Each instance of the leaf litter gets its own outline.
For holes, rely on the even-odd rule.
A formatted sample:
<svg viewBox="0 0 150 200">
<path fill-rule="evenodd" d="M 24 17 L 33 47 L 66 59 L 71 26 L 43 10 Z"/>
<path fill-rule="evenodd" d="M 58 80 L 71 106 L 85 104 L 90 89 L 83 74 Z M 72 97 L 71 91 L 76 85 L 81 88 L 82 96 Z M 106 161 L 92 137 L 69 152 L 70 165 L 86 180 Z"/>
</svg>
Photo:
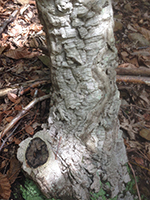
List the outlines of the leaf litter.
<svg viewBox="0 0 150 200">
<path fill-rule="evenodd" d="M 150 162 L 150 122 L 149 118 L 150 114 L 150 10 L 148 9 L 150 6 L 150 1 L 141 0 L 135 0 L 131 1 L 127 0 L 114 0 L 113 3 L 115 26 L 114 30 L 115 32 L 116 46 L 118 50 L 119 60 L 119 65 L 116 70 L 117 76 L 117 84 L 120 91 L 121 105 L 119 113 L 120 126 L 123 133 L 124 141 L 126 148 L 129 161 L 131 167 L 131 171 L 134 171 L 134 173 L 139 179 L 137 192 L 141 197 L 140 198 L 146 200 L 150 199 L 150 193 L 149 189 L 150 185 L 150 168 L 149 170 Z"/>
<path fill-rule="evenodd" d="M 49 101 L 50 95 L 49 96 L 50 83 L 49 66 L 44 64 L 39 57 L 43 57 L 45 56 L 38 44 L 47 46 L 41 38 L 46 37 L 37 16 L 37 11 L 35 5 L 35 1 L 8 1 L 0 1 L 0 4 L 0 59 L 0 132 L 0 199 L 23 199 L 16 189 L 20 184 L 24 185 L 24 176 L 21 171 L 20 164 L 16 158 L 16 153 L 19 143 L 26 138 L 33 135 L 36 131 L 41 130 L 42 124 L 47 122 Z M 42 112 L 39 111 L 42 107 Z M 16 197 L 14 193 L 18 194 Z"/>
</svg>

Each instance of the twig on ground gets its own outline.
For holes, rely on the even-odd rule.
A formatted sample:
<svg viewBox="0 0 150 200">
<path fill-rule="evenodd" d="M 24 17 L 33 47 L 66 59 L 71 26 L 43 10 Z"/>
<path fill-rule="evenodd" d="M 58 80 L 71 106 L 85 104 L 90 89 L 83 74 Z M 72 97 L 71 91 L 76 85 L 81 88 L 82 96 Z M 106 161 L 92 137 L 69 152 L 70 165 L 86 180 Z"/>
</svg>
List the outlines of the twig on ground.
<svg viewBox="0 0 150 200">
<path fill-rule="evenodd" d="M 27 112 L 37 103 L 46 99 L 50 98 L 50 94 L 46 95 L 45 95 L 41 97 L 36 98 L 29 103 L 21 112 L 17 114 L 17 115 L 5 128 L 1 133 L 0 131 L 0 137 L 1 139 L 4 135 L 5 136 L 6 133 L 20 120 L 25 114 Z"/>
<path fill-rule="evenodd" d="M 133 169 L 131 164 L 130 163 L 129 161 L 128 163 L 129 165 L 133 174 L 135 181 L 135 183 L 138 195 L 139 199 L 140 200 L 141 200 L 141 198 L 138 186 L 136 179 L 135 173 Z"/>
<path fill-rule="evenodd" d="M 133 68 L 123 67 L 119 67 L 117 68 L 116 69 L 117 75 L 128 75 L 133 76 L 131 75 L 137 76 L 141 76 L 150 77 L 150 69 L 145 67 L 135 68 L 131 67 Z"/>
<path fill-rule="evenodd" d="M 116 77 L 116 81 L 119 82 L 131 83 L 138 84 L 143 84 L 150 85 L 150 77 L 145 77 L 133 76 L 129 76 L 117 75 Z"/>
<path fill-rule="evenodd" d="M 1 151 L 9 137 L 11 137 L 20 124 L 21 122 L 20 120 L 19 123 L 15 126 L 13 130 L 3 141 L 0 147 L 0 151 Z"/>
<path fill-rule="evenodd" d="M 35 80 L 25 82 L 20 84 L 21 85 L 16 84 L 10 88 L 8 88 L 0 89 L 0 97 L 2 97 L 6 95 L 10 92 L 12 93 L 16 92 L 14 93 L 18 92 L 20 96 L 21 95 L 22 95 L 30 90 L 30 89 L 38 87 L 42 85 L 48 84 L 51 83 L 50 79 L 42 79 L 40 80 L 41 79 L 35 81 Z"/>
<path fill-rule="evenodd" d="M 31 82 L 29 86 L 29 84 L 27 81 L 28 85 L 25 87 L 24 85 L 24 87 L 19 93 L 19 95 L 22 95 L 27 92 L 32 88 L 35 88 L 40 86 L 43 85 L 47 84 L 51 82 L 50 79 L 44 79 L 46 80 L 42 79 L 44 80 L 40 80 L 34 81 L 32 84 Z"/>
<path fill-rule="evenodd" d="M 3 88 L 5 89 L 0 89 L 0 97 L 2 97 L 6 95 L 10 92 L 12 92 L 12 93 L 17 91 L 17 89 L 13 88 Z"/>
</svg>

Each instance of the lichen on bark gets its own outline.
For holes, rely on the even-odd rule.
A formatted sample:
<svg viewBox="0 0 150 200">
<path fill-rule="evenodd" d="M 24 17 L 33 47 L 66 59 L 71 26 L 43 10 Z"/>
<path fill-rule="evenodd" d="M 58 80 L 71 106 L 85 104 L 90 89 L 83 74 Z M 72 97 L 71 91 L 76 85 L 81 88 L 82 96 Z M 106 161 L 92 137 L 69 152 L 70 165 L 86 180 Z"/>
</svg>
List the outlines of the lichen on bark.
<svg viewBox="0 0 150 200">
<path fill-rule="evenodd" d="M 40 19 L 44 27 L 46 34 L 51 64 L 50 68 L 52 85 L 51 93 L 52 95 L 48 122 L 49 126 L 48 134 L 51 139 L 50 145 L 54 152 L 58 154 L 57 160 L 61 173 L 63 184 L 59 184 L 59 181 L 53 185 L 42 175 L 34 175 L 42 191 L 49 197 L 53 196 L 63 199 L 69 199 L 86 200 L 90 199 L 90 192 L 98 192 L 100 188 L 100 179 L 103 184 L 109 182 L 111 186 L 109 193 L 112 198 L 125 190 L 125 184 L 130 180 L 125 166 L 127 159 L 122 137 L 119 129 L 118 114 L 120 103 L 118 90 L 116 86 L 115 71 L 117 64 L 117 54 L 113 32 L 113 14 L 110 0 L 37 0 L 37 6 Z M 42 184 L 39 180 L 43 180 L 46 190 Z"/>
</svg>

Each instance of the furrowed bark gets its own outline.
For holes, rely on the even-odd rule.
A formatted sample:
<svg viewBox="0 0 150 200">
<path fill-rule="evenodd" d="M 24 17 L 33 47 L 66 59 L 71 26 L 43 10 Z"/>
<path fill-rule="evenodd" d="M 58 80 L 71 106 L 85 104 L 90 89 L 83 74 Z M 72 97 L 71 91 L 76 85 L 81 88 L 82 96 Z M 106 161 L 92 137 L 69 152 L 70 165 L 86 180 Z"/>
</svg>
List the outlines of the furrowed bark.
<svg viewBox="0 0 150 200">
<path fill-rule="evenodd" d="M 91 193 L 98 193 L 101 187 L 106 191 L 107 199 L 114 198 L 117 194 L 119 199 L 132 199 L 129 193 L 124 198 L 121 193 L 125 190 L 125 185 L 130 179 L 127 172 L 126 166 L 127 160 L 126 153 L 118 121 L 118 112 L 120 104 L 119 93 L 116 84 L 116 76 L 115 69 L 117 66 L 117 53 L 113 33 L 113 16 L 111 4 L 110 0 L 38 0 L 37 5 L 39 16 L 47 36 L 47 41 L 51 65 L 51 81 L 52 83 L 50 112 L 48 121 L 49 129 L 36 134 L 34 137 L 40 137 L 46 144 L 49 150 L 49 159 L 44 165 L 40 166 L 35 169 L 31 167 L 27 168 L 25 154 L 20 152 L 25 152 L 30 143 L 24 141 L 18 152 L 18 157 L 23 164 L 23 168 L 38 184 L 43 193 L 48 197 L 52 197 L 63 199 L 89 200 L 91 197 Z"/>
</svg>

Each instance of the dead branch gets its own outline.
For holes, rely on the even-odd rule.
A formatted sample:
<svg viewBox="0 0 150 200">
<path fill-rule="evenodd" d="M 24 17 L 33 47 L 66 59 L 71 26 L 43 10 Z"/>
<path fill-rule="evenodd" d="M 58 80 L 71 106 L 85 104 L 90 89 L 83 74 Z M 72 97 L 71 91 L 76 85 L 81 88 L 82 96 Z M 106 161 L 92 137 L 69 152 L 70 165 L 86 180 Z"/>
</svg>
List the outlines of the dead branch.
<svg viewBox="0 0 150 200">
<path fill-rule="evenodd" d="M 8 124 L 7 125 L 3 131 L 1 132 L 0 133 L 0 138 L 4 137 L 7 132 L 22 118 L 25 114 L 26 113 L 37 103 L 46 99 L 50 98 L 50 94 L 46 95 L 45 95 L 41 97 L 36 98 L 29 103 L 22 111 L 18 113 L 16 117 Z"/>
<path fill-rule="evenodd" d="M 43 85 L 47 84 L 51 82 L 50 79 L 42 79 L 40 80 L 36 80 L 35 82 L 35 80 L 24 82 L 26 83 L 21 83 L 21 85 L 16 84 L 10 88 L 8 88 L 0 89 L 0 97 L 2 97 L 6 95 L 10 92 L 15 93 L 13 92 L 17 93 L 18 91 L 19 95 L 22 95 L 27 92 L 32 88 L 35 88 L 40 86 Z"/>
<path fill-rule="evenodd" d="M 119 67 L 116 69 L 117 75 L 128 75 L 141 76 L 150 77 L 150 69 L 145 67 L 135 68 L 130 68 L 132 67 L 128 68 L 129 67 L 125 68 L 123 67 Z"/>
<path fill-rule="evenodd" d="M 130 76 L 118 75 L 116 76 L 116 80 L 118 83 L 121 82 L 130 83 L 139 84 L 143 84 L 150 85 L 150 77 L 144 77 L 134 76 Z"/>
<path fill-rule="evenodd" d="M 1 89 L 0 92 L 0 97 L 2 97 L 6 95 L 10 92 L 16 92 L 18 90 L 14 88 L 3 88 L 5 89 Z"/>
<path fill-rule="evenodd" d="M 135 173 L 133 169 L 131 164 L 130 163 L 129 161 L 128 164 L 130 167 L 134 177 L 135 181 L 135 183 L 138 195 L 139 199 L 140 200 L 141 200 L 141 198 L 138 186 L 136 179 Z"/>
<path fill-rule="evenodd" d="M 36 88 L 42 85 L 43 85 L 47 84 L 51 82 L 50 79 L 45 79 L 41 80 L 38 80 L 31 83 L 30 81 L 30 86 L 28 82 L 26 82 L 26 87 L 25 84 L 23 88 L 19 93 L 19 95 L 22 95 L 27 92 L 32 88 Z"/>
<path fill-rule="evenodd" d="M 0 147 L 0 151 L 1 151 L 5 144 L 9 137 L 10 138 L 11 137 L 20 124 L 21 121 L 19 121 L 19 122 L 14 128 L 10 134 L 4 139 Z"/>
</svg>

